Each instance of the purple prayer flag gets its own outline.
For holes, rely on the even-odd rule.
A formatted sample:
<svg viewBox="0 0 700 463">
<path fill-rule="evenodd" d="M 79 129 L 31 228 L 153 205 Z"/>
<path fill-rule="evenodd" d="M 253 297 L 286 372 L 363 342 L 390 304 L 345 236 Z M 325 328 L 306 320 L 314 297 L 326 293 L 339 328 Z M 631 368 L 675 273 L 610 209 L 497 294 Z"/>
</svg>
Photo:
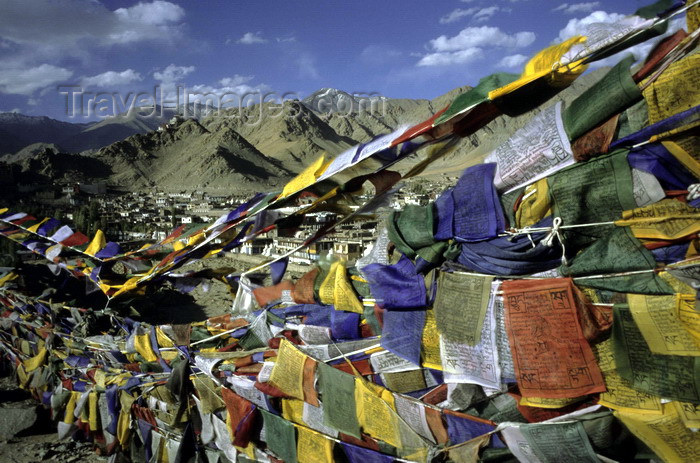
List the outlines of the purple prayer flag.
<svg viewBox="0 0 700 463">
<path fill-rule="evenodd" d="M 330 314 L 331 335 L 334 340 L 351 340 L 358 339 L 360 336 L 359 326 L 360 322 L 360 314 L 351 312 L 332 310 Z"/>
<path fill-rule="evenodd" d="M 454 189 L 451 188 L 443 192 L 436 200 L 434 204 L 436 221 L 434 228 L 434 238 L 437 240 L 448 240 L 454 237 L 453 225 L 454 209 L 454 202 L 453 193 Z"/>
<path fill-rule="evenodd" d="M 671 264 L 679 261 L 685 259 L 690 242 L 683 243 L 666 246 L 651 250 L 651 253 L 657 263 Z"/>
<path fill-rule="evenodd" d="M 395 265 L 372 264 L 365 266 L 362 270 L 369 282 L 371 293 L 379 306 L 389 310 L 404 310 L 425 307 L 426 303 L 426 291 L 423 277 L 417 273 L 412 261 L 404 255 Z"/>
<path fill-rule="evenodd" d="M 111 419 L 106 429 L 109 433 L 115 435 L 117 434 L 118 414 L 118 389 L 116 385 L 112 385 L 106 388 L 105 393 L 108 411 Z"/>
<path fill-rule="evenodd" d="M 349 443 L 341 442 L 344 451 L 350 463 L 390 463 L 394 461 L 394 457 L 369 449 L 357 446 Z"/>
<path fill-rule="evenodd" d="M 388 310 L 384 312 L 383 321 L 383 326 L 381 340 L 381 346 L 385 349 L 395 354 L 416 365 L 420 365 L 420 358 L 422 334 L 426 318 L 426 313 L 424 310 L 404 311 L 390 311 Z"/>
<path fill-rule="evenodd" d="M 272 283 L 274 285 L 278 284 L 282 279 L 286 271 L 289 259 L 288 256 L 284 258 L 276 261 L 270 264 L 270 271 Z"/>
<path fill-rule="evenodd" d="M 108 242 L 102 249 L 95 254 L 95 257 L 99 259 L 105 259 L 113 257 L 117 255 L 121 252 L 120 246 L 116 243 L 112 242 Z"/>
<path fill-rule="evenodd" d="M 630 167 L 645 171 L 655 176 L 665 190 L 686 190 L 689 185 L 698 182 L 698 179 L 681 164 L 676 157 L 672 154 L 660 143 L 654 143 L 641 146 L 630 151 L 627 156 Z"/>
<path fill-rule="evenodd" d="M 471 420 L 465 417 L 457 416 L 449 413 L 445 413 L 442 415 L 446 418 L 447 429 L 450 441 L 450 445 L 455 445 L 472 439 L 490 432 L 494 430 L 495 426 L 477 421 Z"/>
<path fill-rule="evenodd" d="M 50 219 L 40 226 L 37 231 L 37 234 L 44 236 L 49 236 L 53 230 L 60 226 L 60 221 L 51 217 Z"/>
<path fill-rule="evenodd" d="M 452 194 L 454 203 L 453 224 L 454 236 L 458 241 L 467 242 L 480 241 L 497 237 L 498 233 L 505 229 L 505 217 L 493 181 L 497 166 L 494 162 L 477 165 L 466 169 L 457 183 Z"/>
<path fill-rule="evenodd" d="M 458 263 L 473 271 L 495 275 L 523 275 L 540 272 L 558 267 L 561 263 L 562 252 L 560 245 L 549 247 L 540 242 L 549 233 L 545 232 L 531 233 L 532 241 L 524 234 L 513 237 L 501 237 L 486 241 L 474 243 L 462 243 L 461 252 L 457 259 Z M 534 227 L 551 227 L 553 219 L 549 216 L 537 223 Z M 537 243 L 533 248 L 532 242 Z"/>
<path fill-rule="evenodd" d="M 146 456 L 146 461 L 150 462 L 152 457 L 151 440 L 151 435 L 152 425 L 141 419 L 137 420 L 139 430 L 143 440 Z"/>
</svg>

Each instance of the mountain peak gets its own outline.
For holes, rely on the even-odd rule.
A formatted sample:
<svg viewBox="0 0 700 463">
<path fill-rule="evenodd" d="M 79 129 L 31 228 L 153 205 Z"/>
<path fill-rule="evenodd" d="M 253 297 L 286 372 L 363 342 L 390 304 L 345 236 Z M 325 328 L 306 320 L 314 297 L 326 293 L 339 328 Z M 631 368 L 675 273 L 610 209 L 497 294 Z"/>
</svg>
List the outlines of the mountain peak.
<svg viewBox="0 0 700 463">
<path fill-rule="evenodd" d="M 357 113 L 364 105 L 368 105 L 374 101 L 387 99 L 384 96 L 372 94 L 362 94 L 356 93 L 352 94 L 335 88 L 325 87 L 318 90 L 302 100 L 303 104 L 310 109 L 319 113 Z"/>
</svg>

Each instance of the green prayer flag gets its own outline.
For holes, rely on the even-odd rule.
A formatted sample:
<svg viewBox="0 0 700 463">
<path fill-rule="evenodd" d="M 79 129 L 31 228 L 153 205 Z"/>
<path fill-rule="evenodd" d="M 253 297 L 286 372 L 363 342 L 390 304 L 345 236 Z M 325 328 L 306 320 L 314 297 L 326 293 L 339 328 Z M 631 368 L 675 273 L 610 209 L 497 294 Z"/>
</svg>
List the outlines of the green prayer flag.
<svg viewBox="0 0 700 463">
<path fill-rule="evenodd" d="M 356 406 L 354 395 L 355 387 L 355 377 L 323 363 L 318 362 L 318 385 L 323 405 L 323 424 L 344 433 L 360 439 L 360 426 L 357 419 Z"/>
<path fill-rule="evenodd" d="M 563 121 L 565 130 L 572 141 L 578 138 L 598 125 L 642 98 L 641 92 L 632 78 L 630 68 L 634 61 L 634 56 L 630 54 L 623 59 L 595 84 L 578 97 L 566 107 L 563 113 Z"/>
<path fill-rule="evenodd" d="M 608 225 L 609 234 L 599 239 L 578 254 L 568 266 L 562 266 L 561 270 L 562 274 L 576 276 L 605 274 L 654 269 L 656 265 L 654 257 L 632 233 L 629 227 L 617 227 L 613 225 Z"/>
<path fill-rule="evenodd" d="M 478 104 L 488 100 L 488 92 L 504 86 L 516 80 L 520 77 L 518 74 L 502 73 L 496 73 L 480 79 L 478 85 L 468 91 L 457 96 L 443 114 L 435 120 L 434 125 L 438 125 L 443 123 Z"/>
<path fill-rule="evenodd" d="M 611 337 L 617 372 L 620 376 L 630 382 L 631 388 L 665 398 L 687 402 L 700 403 L 700 357 L 664 355 L 652 353 L 638 327 L 627 304 L 616 304 L 613 308 L 614 319 Z"/>
<path fill-rule="evenodd" d="M 297 456 L 296 431 L 294 425 L 290 422 L 278 416 L 261 409 L 260 410 L 262 414 L 265 432 L 265 441 L 269 450 L 286 463 L 297 463 Z"/>
<path fill-rule="evenodd" d="M 565 461 L 585 462 L 598 463 L 599 461 L 581 422 L 575 421 L 542 424 L 538 423 L 520 425 L 520 430 L 531 446 L 533 451 L 542 463 L 558 463 Z"/>
<path fill-rule="evenodd" d="M 434 221 L 433 204 L 425 206 L 408 205 L 403 210 L 393 212 L 390 217 L 388 224 L 388 231 L 389 239 L 395 244 L 398 249 L 410 258 L 415 258 L 418 249 L 430 246 L 434 244 L 435 240 L 433 236 L 433 225 Z"/>
<path fill-rule="evenodd" d="M 553 203 L 554 215 L 560 217 L 565 225 L 587 224 L 613 221 L 620 218 L 622 211 L 637 208 L 634 197 L 631 171 L 626 156 L 627 152 L 620 150 L 584 163 L 577 164 L 553 174 L 547 180 Z M 611 230 L 609 225 L 600 225 L 565 230 L 564 235 L 567 251 L 571 254 L 607 235 Z"/>
<path fill-rule="evenodd" d="M 639 131 L 648 124 L 648 109 L 646 101 L 642 99 L 620 114 L 618 122 L 617 134 L 613 139 L 620 139 Z"/>
<path fill-rule="evenodd" d="M 673 288 L 656 274 L 652 272 L 648 272 L 639 274 L 590 279 L 583 277 L 575 280 L 577 286 L 592 288 L 600 290 L 621 291 L 632 293 L 650 295 L 665 295 L 674 294 Z"/>
</svg>

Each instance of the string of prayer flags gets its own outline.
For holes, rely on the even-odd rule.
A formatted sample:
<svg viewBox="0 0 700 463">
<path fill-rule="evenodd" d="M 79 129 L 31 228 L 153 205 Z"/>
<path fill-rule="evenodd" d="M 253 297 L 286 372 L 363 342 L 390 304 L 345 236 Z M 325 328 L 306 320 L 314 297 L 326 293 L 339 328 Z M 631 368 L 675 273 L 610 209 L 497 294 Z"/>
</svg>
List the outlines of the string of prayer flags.
<svg viewBox="0 0 700 463">
<path fill-rule="evenodd" d="M 516 80 L 519 76 L 515 74 L 503 73 L 496 73 L 480 79 L 479 83 L 474 87 L 456 97 L 446 110 L 434 122 L 435 127 L 465 113 L 480 104 L 488 101 L 488 96 L 490 92 L 509 84 Z"/>
<path fill-rule="evenodd" d="M 511 345 L 516 376 L 521 393 L 525 396 L 552 398 L 576 397 L 605 390 L 603 379 L 591 349 L 583 335 L 576 311 L 571 279 L 546 279 L 542 280 L 504 281 L 502 285 L 506 311 L 506 328 Z"/>
<path fill-rule="evenodd" d="M 467 243 L 461 243 L 461 251 L 456 260 L 461 265 L 472 271 L 492 275 L 508 276 L 513 275 L 525 275 L 550 270 L 557 267 L 561 264 L 562 251 L 558 244 L 546 245 L 543 240 L 548 236 L 548 232 L 534 232 L 530 234 L 523 233 L 513 236 L 503 236 L 489 240 Z M 549 215 L 533 226 L 539 228 L 552 227 L 553 219 Z"/>
<path fill-rule="evenodd" d="M 504 86 L 489 92 L 488 96 L 505 114 L 514 115 L 520 114 L 545 101 L 559 91 L 572 83 L 588 67 L 579 61 L 565 64 L 561 62 L 563 56 L 576 44 L 585 41 L 585 37 L 575 36 L 561 43 L 552 45 L 540 51 L 527 62 L 520 78 Z"/>
</svg>

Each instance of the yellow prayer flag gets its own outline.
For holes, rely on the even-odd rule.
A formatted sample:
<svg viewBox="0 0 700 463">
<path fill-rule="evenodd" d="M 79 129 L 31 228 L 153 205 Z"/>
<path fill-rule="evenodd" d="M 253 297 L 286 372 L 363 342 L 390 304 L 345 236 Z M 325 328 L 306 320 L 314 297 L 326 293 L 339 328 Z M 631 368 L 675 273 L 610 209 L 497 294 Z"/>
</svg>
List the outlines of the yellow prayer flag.
<svg viewBox="0 0 700 463">
<path fill-rule="evenodd" d="M 303 419 L 303 415 L 304 403 L 302 400 L 292 399 L 281 399 L 282 407 L 282 417 L 287 420 L 301 425 L 305 425 L 306 424 Z"/>
<path fill-rule="evenodd" d="M 331 463 L 334 461 L 333 456 L 333 448 L 334 442 L 321 434 L 302 426 L 297 426 L 297 432 L 298 436 L 297 443 L 297 457 L 298 463 Z"/>
<path fill-rule="evenodd" d="M 322 303 L 327 304 L 333 304 L 336 310 L 348 311 L 363 314 L 363 307 L 356 294 L 350 282 L 345 265 L 345 261 L 337 261 L 332 264 L 328 273 L 319 288 L 319 296 Z"/>
<path fill-rule="evenodd" d="M 39 222 L 27 228 L 27 231 L 34 233 L 37 233 L 40 226 L 50 219 L 48 218 L 44 218 Z"/>
<path fill-rule="evenodd" d="M 548 215 L 552 213 L 552 207 L 547 179 L 543 178 L 525 188 L 523 198 L 518 208 L 515 213 L 515 224 L 516 228 L 522 228 L 532 226 Z"/>
<path fill-rule="evenodd" d="M 74 422 L 75 418 L 74 414 L 76 406 L 77 401 L 81 393 L 75 391 L 71 391 L 67 404 L 65 409 L 63 422 L 68 424 L 72 424 Z"/>
<path fill-rule="evenodd" d="M 671 64 L 658 78 L 645 88 L 642 92 L 648 107 L 649 124 L 655 123 L 700 104 L 700 53 L 693 53 Z M 651 77 L 642 81 L 640 85 L 645 86 Z"/>
<path fill-rule="evenodd" d="M 126 410 L 122 409 L 119 414 L 117 425 L 117 439 L 124 449 L 129 443 L 131 417 L 130 414 L 130 410 Z"/>
<path fill-rule="evenodd" d="M 700 438 L 685 426 L 673 404 L 664 404 L 663 409 L 663 415 L 652 415 L 619 411 L 615 411 L 614 415 L 623 422 L 628 429 L 641 440 L 665 462 L 695 462 L 700 454 Z"/>
<path fill-rule="evenodd" d="M 700 313 L 695 308 L 695 304 L 696 302 L 694 294 L 676 294 L 676 314 L 683 326 L 692 337 L 699 346 L 700 344 Z"/>
<path fill-rule="evenodd" d="M 88 422 L 90 431 L 95 431 L 99 430 L 99 425 L 98 398 L 98 393 L 95 391 L 91 391 L 88 396 Z"/>
<path fill-rule="evenodd" d="M 614 222 L 616 226 L 629 226 L 635 237 L 642 239 L 675 240 L 700 232 L 700 212 L 695 208 L 679 201 L 672 199 L 664 199 L 650 205 L 622 212 L 622 219 Z"/>
<path fill-rule="evenodd" d="M 304 189 L 305 188 L 314 184 L 327 168 L 330 164 L 330 161 L 326 161 L 325 157 L 323 154 L 315 161 L 293 179 L 284 187 L 282 192 L 279 196 L 278 199 L 284 198 Z"/>
<path fill-rule="evenodd" d="M 336 269 L 340 262 L 336 261 L 337 262 L 332 263 L 327 275 L 322 282 L 319 288 L 319 296 L 320 300 L 323 304 L 332 305 L 335 301 L 334 291 L 335 287 Z"/>
<path fill-rule="evenodd" d="M 653 353 L 665 355 L 694 356 L 700 356 L 700 346 L 686 328 L 679 318 L 680 295 L 658 296 L 634 294 L 628 294 L 627 298 L 630 310 L 635 322 L 643 336 L 649 348 Z M 697 322 L 698 318 L 689 317 L 690 323 Z"/>
<path fill-rule="evenodd" d="M 277 355 L 276 361 L 271 373 L 269 382 L 276 387 L 290 396 L 304 401 L 303 382 L 304 364 L 307 356 L 296 348 L 287 339 L 282 339 Z"/>
<path fill-rule="evenodd" d="M 700 178 L 700 162 L 692 156 L 677 143 L 669 141 L 664 141 L 660 143 L 688 170 L 697 178 Z"/>
<path fill-rule="evenodd" d="M 9 272 L 9 273 L 2 277 L 0 277 L 0 287 L 4 286 L 7 282 L 14 280 L 18 278 L 18 275 L 14 272 Z"/>
<path fill-rule="evenodd" d="M 153 350 L 150 339 L 150 335 L 148 334 L 134 334 L 134 346 L 137 352 L 148 362 L 156 362 L 158 358 Z"/>
<path fill-rule="evenodd" d="M 612 409 L 637 413 L 657 414 L 661 414 L 663 410 L 659 397 L 645 392 L 633 389 L 628 381 L 623 378 L 617 373 L 612 346 L 612 341 L 609 339 L 605 341 L 592 346 L 595 356 L 604 379 L 607 391 L 600 394 L 599 400 L 599 404 Z"/>
<path fill-rule="evenodd" d="M 173 341 L 165 334 L 160 326 L 156 326 L 156 336 L 159 347 L 175 347 L 175 345 Z"/>
<path fill-rule="evenodd" d="M 391 392 L 381 387 L 365 381 L 363 378 L 355 377 L 355 398 L 358 422 L 359 422 L 364 432 L 371 436 L 384 441 L 397 448 L 401 448 L 401 442 L 399 430 L 397 414 L 395 410 L 394 398 Z"/>
<path fill-rule="evenodd" d="M 93 256 L 96 254 L 106 246 L 106 239 L 104 234 L 102 230 L 98 229 L 89 245 L 88 246 L 85 251 L 86 254 Z"/>
<path fill-rule="evenodd" d="M 675 401 L 671 403 L 675 406 L 676 410 L 685 426 L 689 428 L 700 428 L 700 404 L 688 403 Z"/>
<path fill-rule="evenodd" d="M 334 305 L 336 310 L 347 311 L 362 314 L 363 312 L 363 305 L 359 300 L 348 278 L 346 266 L 344 261 L 337 262 L 336 271 L 336 275 L 334 283 Z"/>
<path fill-rule="evenodd" d="M 567 86 L 581 74 L 586 70 L 587 66 L 578 61 L 562 66 L 558 66 L 559 60 L 569 51 L 571 47 L 579 43 L 585 42 L 586 38 L 582 36 L 575 36 L 560 44 L 553 45 L 542 50 L 533 57 L 526 65 L 523 73 L 519 79 L 493 91 L 489 92 L 488 96 L 490 100 L 494 100 L 514 91 L 535 80 L 542 77 L 547 76 L 550 85 L 554 87 L 563 87 Z"/>
<path fill-rule="evenodd" d="M 696 4 L 690 8 L 686 11 L 686 15 L 687 33 L 691 34 L 696 30 L 697 30 L 700 25 L 700 4 Z"/>
<path fill-rule="evenodd" d="M 45 364 L 47 358 L 48 352 L 46 348 L 42 347 L 35 356 L 28 359 L 23 362 L 26 372 L 28 373 L 32 371 Z"/>
<path fill-rule="evenodd" d="M 434 313 L 434 310 L 431 309 L 426 311 L 426 319 L 422 334 L 421 343 L 421 348 L 422 366 L 426 368 L 436 369 L 442 371 L 441 357 L 439 341 L 439 333 Z"/>
</svg>

